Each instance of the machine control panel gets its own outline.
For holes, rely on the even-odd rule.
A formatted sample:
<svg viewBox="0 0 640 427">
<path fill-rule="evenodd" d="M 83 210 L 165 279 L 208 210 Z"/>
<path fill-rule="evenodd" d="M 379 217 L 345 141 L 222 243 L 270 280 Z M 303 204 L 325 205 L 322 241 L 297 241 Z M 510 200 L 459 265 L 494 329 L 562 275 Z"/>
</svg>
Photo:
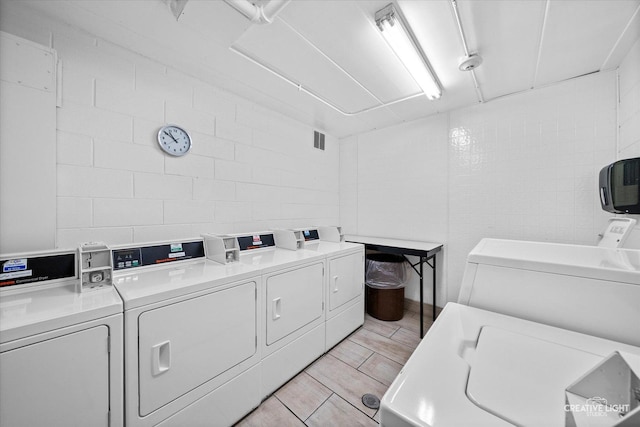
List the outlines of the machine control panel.
<svg viewBox="0 0 640 427">
<path fill-rule="evenodd" d="M 140 266 L 142 258 L 141 253 L 141 248 L 131 248 L 133 249 L 115 250 L 113 252 L 113 265 L 116 270 L 125 268 L 136 267 Z"/>
<path fill-rule="evenodd" d="M 74 279 L 76 276 L 76 256 L 75 252 L 62 253 L 36 256 L 31 256 L 9 257 L 5 259 L 0 259 L 0 287 L 3 288 L 17 285 L 37 283 L 60 279 Z"/>
<path fill-rule="evenodd" d="M 303 230 L 302 233 L 305 241 L 319 240 L 320 239 L 319 234 L 317 229 L 310 229 L 306 230 Z"/>
<path fill-rule="evenodd" d="M 237 237 L 238 242 L 240 251 L 250 250 L 275 246 L 275 241 L 273 233 L 266 234 L 260 234 L 241 236 Z"/>
<path fill-rule="evenodd" d="M 182 242 L 123 248 L 113 250 L 113 264 L 114 270 L 120 270 L 144 266 L 155 265 L 170 262 L 201 258 L 205 256 L 204 248 L 204 244 L 202 240 L 198 241 Z"/>
</svg>

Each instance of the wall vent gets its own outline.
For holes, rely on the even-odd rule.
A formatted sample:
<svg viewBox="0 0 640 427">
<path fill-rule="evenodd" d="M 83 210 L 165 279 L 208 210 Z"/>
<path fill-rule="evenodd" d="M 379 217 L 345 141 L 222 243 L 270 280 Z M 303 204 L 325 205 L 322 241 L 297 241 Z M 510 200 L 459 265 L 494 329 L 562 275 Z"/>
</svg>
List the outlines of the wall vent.
<svg viewBox="0 0 640 427">
<path fill-rule="evenodd" d="M 314 148 L 319 148 L 317 149 L 324 150 L 325 148 L 325 136 L 324 134 L 317 131 L 314 131 Z"/>
</svg>

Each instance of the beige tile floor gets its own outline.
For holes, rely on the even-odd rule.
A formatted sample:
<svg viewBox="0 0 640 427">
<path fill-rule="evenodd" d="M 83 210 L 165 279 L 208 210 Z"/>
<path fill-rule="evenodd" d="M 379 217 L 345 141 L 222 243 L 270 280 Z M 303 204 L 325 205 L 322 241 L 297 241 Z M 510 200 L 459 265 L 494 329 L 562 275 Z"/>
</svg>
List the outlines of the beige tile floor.
<svg viewBox="0 0 640 427">
<path fill-rule="evenodd" d="M 242 427 L 333 426 L 379 426 L 378 411 L 366 407 L 360 400 L 365 393 L 371 393 L 381 398 L 391 383 L 420 341 L 418 304 L 407 303 L 404 316 L 400 321 L 384 322 L 365 314 L 364 325 L 284 385 L 235 426 Z M 425 332 L 431 325 L 432 312 L 430 308 L 424 312 Z"/>
</svg>

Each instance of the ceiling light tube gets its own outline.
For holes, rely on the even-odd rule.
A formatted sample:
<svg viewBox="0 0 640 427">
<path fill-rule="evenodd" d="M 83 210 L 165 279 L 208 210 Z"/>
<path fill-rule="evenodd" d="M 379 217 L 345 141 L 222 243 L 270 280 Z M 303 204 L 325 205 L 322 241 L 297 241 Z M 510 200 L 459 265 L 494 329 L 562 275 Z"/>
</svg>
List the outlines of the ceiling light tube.
<svg viewBox="0 0 640 427">
<path fill-rule="evenodd" d="M 434 100 L 440 98 L 442 94 L 442 87 L 428 60 L 400 12 L 392 3 L 386 6 L 382 9 L 376 12 L 375 17 L 376 24 L 389 45 L 423 91 L 430 100 Z"/>
</svg>

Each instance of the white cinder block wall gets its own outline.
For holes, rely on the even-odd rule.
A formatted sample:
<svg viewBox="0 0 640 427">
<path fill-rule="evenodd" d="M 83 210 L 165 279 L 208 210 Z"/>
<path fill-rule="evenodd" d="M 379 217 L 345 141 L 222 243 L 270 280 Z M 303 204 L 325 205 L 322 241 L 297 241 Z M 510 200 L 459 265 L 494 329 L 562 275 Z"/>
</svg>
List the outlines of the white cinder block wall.
<svg viewBox="0 0 640 427">
<path fill-rule="evenodd" d="M 220 90 L 213 86 L 102 40 L 34 15 L 17 17 L 6 14 L 0 18 L 0 30 L 55 48 L 62 63 L 61 87 L 63 104 L 57 110 L 57 247 L 72 247 L 82 242 L 99 240 L 112 244 L 192 237 L 204 232 L 246 232 L 266 229 L 329 224 L 337 224 L 339 219 L 339 151 L 336 138 L 326 135 L 326 151 L 314 149 L 312 128 L 262 108 L 246 100 Z M 181 159 L 163 155 L 156 141 L 157 130 L 166 123 L 179 124 L 191 132 L 194 144 L 191 153 Z"/>
<path fill-rule="evenodd" d="M 438 306 L 457 299 L 467 254 L 484 237 L 593 244 L 609 216 L 599 208 L 597 193 L 597 171 L 616 159 L 616 73 L 612 71 L 583 77 L 544 88 L 506 97 L 434 117 L 341 140 L 341 220 L 346 232 L 443 242 L 445 248 L 438 274 Z M 405 296 L 418 300 L 417 277 L 413 272 Z M 431 277 L 428 267 L 424 301 L 431 302 Z"/>
</svg>

